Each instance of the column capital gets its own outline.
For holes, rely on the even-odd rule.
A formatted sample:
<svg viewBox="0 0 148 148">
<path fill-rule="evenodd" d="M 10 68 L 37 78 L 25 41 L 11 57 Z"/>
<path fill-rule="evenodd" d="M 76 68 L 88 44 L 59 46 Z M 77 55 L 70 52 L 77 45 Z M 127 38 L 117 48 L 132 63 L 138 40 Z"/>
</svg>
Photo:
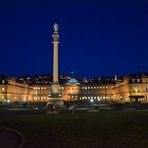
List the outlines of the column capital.
<svg viewBox="0 0 148 148">
<path fill-rule="evenodd" d="M 55 42 L 59 42 L 59 35 L 52 35 L 53 39 L 53 44 Z"/>
</svg>

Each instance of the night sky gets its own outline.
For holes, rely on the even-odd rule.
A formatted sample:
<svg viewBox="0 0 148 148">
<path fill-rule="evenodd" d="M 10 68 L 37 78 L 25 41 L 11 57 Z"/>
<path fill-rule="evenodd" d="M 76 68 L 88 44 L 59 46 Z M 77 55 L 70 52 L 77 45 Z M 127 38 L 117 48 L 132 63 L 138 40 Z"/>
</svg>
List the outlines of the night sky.
<svg viewBox="0 0 148 148">
<path fill-rule="evenodd" d="M 52 73 L 52 39 L 53 25 L 56 21 L 59 25 L 60 42 L 59 49 L 59 69 L 61 74 L 69 74 L 74 70 L 74 75 L 84 77 L 110 76 L 115 74 L 122 75 L 130 73 L 141 72 L 143 71 L 148 72 L 148 0 L 115 0 L 117 1 L 109 0 L 0 0 L 0 73 L 3 74 L 14 76 L 37 74 L 46 73 Z"/>
</svg>

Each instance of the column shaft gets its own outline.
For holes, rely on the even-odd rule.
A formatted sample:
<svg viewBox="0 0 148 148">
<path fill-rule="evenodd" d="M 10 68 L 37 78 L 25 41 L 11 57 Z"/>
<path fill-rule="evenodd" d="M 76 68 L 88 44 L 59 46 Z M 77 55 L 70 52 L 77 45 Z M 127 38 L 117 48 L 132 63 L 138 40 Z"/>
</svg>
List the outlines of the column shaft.
<svg viewBox="0 0 148 148">
<path fill-rule="evenodd" d="M 54 53 L 53 58 L 54 56 L 53 63 L 53 82 L 57 83 L 58 81 L 58 41 L 55 41 L 53 42 L 54 46 L 54 51 L 53 55 Z"/>
</svg>

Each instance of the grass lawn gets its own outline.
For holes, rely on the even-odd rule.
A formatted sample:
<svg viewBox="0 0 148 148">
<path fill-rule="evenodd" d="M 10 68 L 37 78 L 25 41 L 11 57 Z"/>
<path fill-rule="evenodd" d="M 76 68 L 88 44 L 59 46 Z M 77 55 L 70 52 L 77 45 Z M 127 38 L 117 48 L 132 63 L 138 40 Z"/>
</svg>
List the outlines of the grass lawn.
<svg viewBox="0 0 148 148">
<path fill-rule="evenodd" d="M 105 112 L 91 113 L 64 114 L 55 115 L 35 114 L 24 113 L 22 114 L 15 112 L 11 113 L 0 113 L 0 126 L 4 126 L 16 129 L 23 133 L 26 139 L 25 148 L 85 148 L 143 148 L 148 148 L 148 112 L 134 112 L 112 111 L 103 111 Z"/>
</svg>

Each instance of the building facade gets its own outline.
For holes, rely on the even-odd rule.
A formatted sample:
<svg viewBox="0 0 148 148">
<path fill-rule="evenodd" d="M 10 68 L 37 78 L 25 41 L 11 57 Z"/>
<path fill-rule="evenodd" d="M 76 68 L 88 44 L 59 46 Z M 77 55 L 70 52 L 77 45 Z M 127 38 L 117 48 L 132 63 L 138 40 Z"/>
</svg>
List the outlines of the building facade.
<svg viewBox="0 0 148 148">
<path fill-rule="evenodd" d="M 89 79 L 82 79 L 78 78 L 76 79 L 61 75 L 59 77 L 59 82 L 61 86 L 62 94 L 63 101 L 67 102 L 74 101 L 89 101 L 93 100 L 95 101 L 109 103 L 116 102 L 127 103 L 131 103 L 137 101 L 141 102 L 142 103 L 148 103 L 148 73 L 141 73 L 137 74 L 133 74 L 121 77 L 117 79 L 113 77 L 109 77 L 103 78 L 104 77 Z M 32 76 L 15 78 L 11 78 L 4 76 L 0 76 L 0 102 L 2 103 L 29 102 L 47 102 L 50 94 L 49 91 L 51 87 L 52 80 L 52 76 L 50 75 L 36 75 Z"/>
<path fill-rule="evenodd" d="M 114 100 L 120 101 L 123 102 L 130 102 L 139 101 L 144 103 L 148 103 L 148 74 L 144 73 L 139 73 L 141 74 L 135 74 L 129 75 L 124 77 L 122 81 L 116 83 L 116 86 L 115 84 L 113 88 L 114 96 Z"/>
<path fill-rule="evenodd" d="M 1 78 L 0 87 L 0 102 L 6 103 L 13 102 L 19 103 L 20 102 L 31 102 L 33 98 L 33 87 L 25 83 L 21 83 L 17 82 L 15 78 L 3 78 L 2 80 Z"/>
</svg>

